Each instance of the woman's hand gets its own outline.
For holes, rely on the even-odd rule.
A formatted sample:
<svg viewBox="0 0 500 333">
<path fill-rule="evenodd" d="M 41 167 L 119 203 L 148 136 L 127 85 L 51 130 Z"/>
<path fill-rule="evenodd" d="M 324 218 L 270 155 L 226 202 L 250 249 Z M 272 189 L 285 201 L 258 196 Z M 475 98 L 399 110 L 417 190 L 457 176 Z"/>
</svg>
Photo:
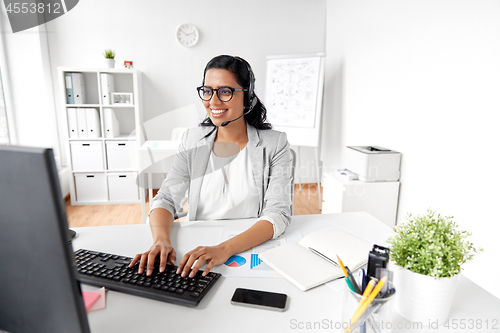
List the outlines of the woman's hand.
<svg viewBox="0 0 500 333">
<path fill-rule="evenodd" d="M 159 271 L 163 272 L 166 266 L 167 260 L 171 265 L 175 265 L 176 253 L 170 242 L 171 241 L 166 240 L 154 242 L 150 249 L 144 253 L 136 255 L 128 267 L 132 267 L 140 260 L 138 272 L 140 274 L 142 274 L 146 265 L 148 277 L 152 274 L 156 256 L 159 254 L 160 256 L 160 260 Z"/>
<path fill-rule="evenodd" d="M 183 257 L 179 265 L 176 273 L 178 274 L 181 273 L 181 276 L 184 277 L 188 274 L 191 268 L 191 272 L 189 275 L 190 278 L 194 277 L 204 262 L 209 263 L 203 272 L 201 276 L 206 276 L 214 266 L 222 264 L 226 262 L 231 255 L 227 248 L 224 244 L 220 244 L 216 246 L 200 246 L 189 252 Z M 194 267 L 191 266 L 197 261 Z"/>
</svg>

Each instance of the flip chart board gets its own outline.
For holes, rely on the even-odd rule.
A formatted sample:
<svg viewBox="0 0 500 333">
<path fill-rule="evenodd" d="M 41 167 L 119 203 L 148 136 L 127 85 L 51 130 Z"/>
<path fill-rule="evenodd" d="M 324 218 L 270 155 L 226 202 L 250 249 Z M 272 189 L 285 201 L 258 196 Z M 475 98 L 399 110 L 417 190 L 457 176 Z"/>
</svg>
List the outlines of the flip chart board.
<svg viewBox="0 0 500 333">
<path fill-rule="evenodd" d="M 268 56 L 267 61 L 266 86 L 266 99 L 267 117 L 273 128 L 287 133 L 288 139 L 291 145 L 319 147 L 324 76 L 324 57 L 322 53 L 312 55 L 280 56 Z"/>
</svg>

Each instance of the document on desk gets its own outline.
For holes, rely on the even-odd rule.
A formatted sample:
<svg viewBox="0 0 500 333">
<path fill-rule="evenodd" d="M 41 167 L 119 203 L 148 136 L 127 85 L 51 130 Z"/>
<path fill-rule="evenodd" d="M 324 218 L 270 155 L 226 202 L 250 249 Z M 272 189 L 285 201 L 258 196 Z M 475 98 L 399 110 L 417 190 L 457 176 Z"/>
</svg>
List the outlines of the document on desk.
<svg viewBox="0 0 500 333">
<path fill-rule="evenodd" d="M 312 233 L 304 237 L 297 243 L 288 243 L 272 249 L 260 254 L 260 258 L 271 267 L 299 288 L 304 291 L 327 282 L 344 276 L 341 269 L 330 262 L 310 249 L 312 248 L 326 257 L 335 260 L 337 254 L 343 261 L 353 271 L 366 263 L 368 256 L 373 244 L 369 244 L 334 227 L 330 227 Z"/>
<path fill-rule="evenodd" d="M 277 272 L 261 260 L 260 253 L 276 248 L 286 243 L 285 237 L 279 237 L 281 238 L 266 241 L 266 242 L 249 250 L 232 256 L 222 265 L 214 267 L 213 271 L 221 274 L 226 277 L 282 277 Z M 239 234 L 241 232 L 225 231 L 222 235 L 221 242 L 223 242 Z M 242 233 L 245 230 L 241 230 Z"/>
</svg>

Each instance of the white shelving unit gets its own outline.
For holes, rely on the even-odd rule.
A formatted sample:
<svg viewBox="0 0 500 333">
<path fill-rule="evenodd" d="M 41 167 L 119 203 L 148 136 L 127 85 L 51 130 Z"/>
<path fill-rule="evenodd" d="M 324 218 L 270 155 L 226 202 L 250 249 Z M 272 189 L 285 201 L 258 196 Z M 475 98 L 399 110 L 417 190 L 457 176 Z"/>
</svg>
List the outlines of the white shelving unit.
<svg viewBox="0 0 500 333">
<path fill-rule="evenodd" d="M 95 69 L 72 67 L 59 67 L 58 71 L 61 103 L 65 121 L 66 144 L 68 164 L 70 171 L 70 183 L 71 205 L 117 204 L 140 203 L 145 194 L 138 184 L 139 171 L 139 148 L 144 142 L 141 133 L 140 127 L 143 122 L 141 90 L 141 72 L 136 69 L 115 69 L 111 68 Z M 70 137 L 68 112 L 70 108 L 81 109 L 96 109 L 99 117 L 100 136 L 95 138 L 80 138 Z M 67 104 L 65 73 L 83 73 L 86 99 L 84 104 Z M 114 93 L 133 93 L 133 103 L 127 104 L 107 104 L 102 97 L 101 73 L 112 74 L 114 82 Z M 113 137 L 106 137 L 106 128 L 104 112 L 105 108 L 112 108 L 119 126 L 119 132 Z"/>
</svg>

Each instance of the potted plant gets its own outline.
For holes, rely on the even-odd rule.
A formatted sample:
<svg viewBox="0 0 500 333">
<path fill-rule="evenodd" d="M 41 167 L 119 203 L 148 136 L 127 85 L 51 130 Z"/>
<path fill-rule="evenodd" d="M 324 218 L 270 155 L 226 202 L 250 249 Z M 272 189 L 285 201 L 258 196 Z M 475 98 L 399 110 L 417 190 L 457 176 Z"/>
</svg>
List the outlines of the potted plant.
<svg viewBox="0 0 500 333">
<path fill-rule="evenodd" d="M 112 50 L 105 50 L 104 52 L 106 64 L 108 68 L 114 68 L 115 66 L 115 61 L 114 56 L 115 58 L 115 52 Z"/>
<path fill-rule="evenodd" d="M 425 326 L 438 326 L 444 324 L 447 319 L 463 264 L 471 260 L 479 250 L 467 239 L 472 233 L 459 230 L 452 217 L 444 217 L 429 209 L 426 214 L 414 216 L 409 214 L 407 218 L 408 222 L 395 227 L 395 233 L 389 237 L 388 242 L 391 246 L 390 253 L 390 258 L 398 266 L 394 273 L 394 282 L 397 291 L 395 301 L 395 308 L 402 316 L 411 321 L 421 323 Z"/>
</svg>

